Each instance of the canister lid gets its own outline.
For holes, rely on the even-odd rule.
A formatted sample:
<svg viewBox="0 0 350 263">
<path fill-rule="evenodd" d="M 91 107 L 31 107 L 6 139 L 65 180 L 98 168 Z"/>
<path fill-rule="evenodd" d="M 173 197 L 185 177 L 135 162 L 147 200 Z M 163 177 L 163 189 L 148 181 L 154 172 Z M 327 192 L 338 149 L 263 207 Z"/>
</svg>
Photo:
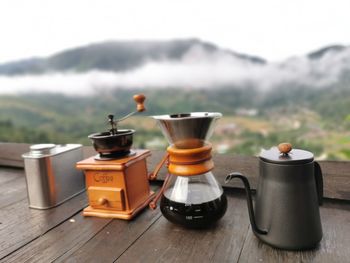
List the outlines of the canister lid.
<svg viewBox="0 0 350 263">
<path fill-rule="evenodd" d="M 297 149 L 292 149 L 292 148 L 291 144 L 287 143 L 282 143 L 277 147 L 272 147 L 271 149 L 267 150 L 263 150 L 260 155 L 260 159 L 266 162 L 278 164 L 303 164 L 311 162 L 314 160 L 314 155 L 310 152 L 305 150 Z"/>
<path fill-rule="evenodd" d="M 30 154 L 33 155 L 37 155 L 50 154 L 51 150 L 57 146 L 54 144 L 38 144 L 30 146 Z"/>
</svg>

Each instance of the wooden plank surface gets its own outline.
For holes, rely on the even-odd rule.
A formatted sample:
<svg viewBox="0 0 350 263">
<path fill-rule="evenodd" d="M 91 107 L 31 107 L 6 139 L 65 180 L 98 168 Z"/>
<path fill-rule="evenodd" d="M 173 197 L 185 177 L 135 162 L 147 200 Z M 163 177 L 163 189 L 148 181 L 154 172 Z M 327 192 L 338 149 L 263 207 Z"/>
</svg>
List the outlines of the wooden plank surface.
<svg viewBox="0 0 350 263">
<path fill-rule="evenodd" d="M 324 234 L 323 239 L 318 248 L 308 253 L 302 253 L 301 258 L 302 262 L 350 262 L 350 255 L 349 251 L 350 239 L 350 202 L 336 202 L 328 201 L 321 209 L 321 215 L 323 230 Z"/>
<path fill-rule="evenodd" d="M 154 222 L 161 216 L 160 211 L 152 211 L 146 208 L 137 217 L 130 221 L 118 220 L 114 220 L 101 231 L 77 249 L 76 248 L 72 249 L 57 259 L 57 262 L 97 262 L 101 263 L 106 262 L 113 262 L 125 252 L 139 237 L 143 235 Z"/>
<path fill-rule="evenodd" d="M 17 178 L 7 182 L 1 183 L 0 184 L 0 209 L 2 209 L 8 206 L 16 203 L 20 201 L 26 202 L 27 198 L 27 192 L 24 175 L 20 178 Z"/>
<path fill-rule="evenodd" d="M 0 242 L 0 259 L 34 240 L 72 216 L 81 210 L 87 203 L 86 197 L 85 193 L 79 195 L 54 209 L 44 210 L 29 209 L 28 205 L 25 180 L 23 170 L 6 168 L 1 168 L 0 171 Z"/>
<path fill-rule="evenodd" d="M 112 262 L 115 260 L 145 232 L 161 215 L 160 210 L 150 210 L 147 206 L 143 211 L 130 221 L 120 220 L 114 219 L 93 237 L 80 246 L 75 247 L 64 253 L 61 257 L 57 258 L 56 262 Z M 157 191 L 160 187 L 157 185 L 152 185 L 151 187 L 153 191 Z"/>
<path fill-rule="evenodd" d="M 331 198 L 345 200 L 350 200 L 350 162 L 338 161 L 337 162 L 331 161 L 323 161 L 319 162 L 323 172 L 324 184 L 324 196 Z"/>
<path fill-rule="evenodd" d="M 113 219 L 93 218 L 84 218 L 80 212 L 64 222 L 31 242 L 27 245 L 16 251 L 2 261 L 5 262 L 51 262 L 55 260 L 71 250 L 77 249 L 90 239 L 105 227 Z"/>
<path fill-rule="evenodd" d="M 0 167 L 0 185 L 6 182 L 20 178 L 24 178 L 24 173 L 23 169 L 18 168 L 18 169 L 6 167 Z"/>
<path fill-rule="evenodd" d="M 20 167 L 24 167 L 24 163 L 22 157 L 20 156 L 24 153 L 29 151 L 30 144 L 14 143 L 0 143 L 0 165 L 9 166 Z"/>
<path fill-rule="evenodd" d="M 160 216 L 160 211 L 152 211 L 146 208 L 144 212 L 131 221 L 116 220 L 91 217 L 83 217 L 81 211 L 72 217 L 64 221 L 41 236 L 11 254 L 2 261 L 4 262 L 51 262 L 55 260 L 57 262 L 112 262 L 116 259 L 150 227 Z"/>
<path fill-rule="evenodd" d="M 348 246 L 350 242 L 350 201 L 326 200 L 321 209 L 321 214 L 324 236 L 318 248 L 310 251 L 296 252 L 285 251 L 272 248 L 262 243 L 253 235 L 249 225 L 249 221 L 245 198 L 241 190 L 227 187 L 228 201 L 228 210 L 224 217 L 214 227 L 204 230 L 192 230 L 183 228 L 170 223 L 160 214 L 159 210 L 153 211 L 146 209 L 132 221 L 113 220 L 81 216 L 81 210 L 87 205 L 85 192 L 55 208 L 47 210 L 28 209 L 25 188 L 24 171 L 19 169 L 5 168 L 0 168 L 0 262 L 114 262 L 247 262 L 347 262 L 350 257 Z"/>
<path fill-rule="evenodd" d="M 15 203 L 19 201 L 27 198 L 26 187 L 23 169 L 1 168 L 0 173 L 0 209 L 1 209 L 7 206 Z M 1 225 L 1 219 L 0 222 Z"/>
<path fill-rule="evenodd" d="M 116 262 L 237 262 L 248 230 L 249 222 L 246 215 L 246 205 L 245 200 L 241 194 L 228 194 L 228 208 L 226 213 L 222 219 L 213 227 L 206 229 L 196 230 L 184 228 L 171 223 L 162 217 L 140 238 L 136 242 L 133 246 L 128 249 Z"/>
<path fill-rule="evenodd" d="M 0 259 L 27 244 L 63 222 L 64 221 L 70 218 L 77 213 L 84 207 L 87 205 L 86 194 L 82 193 L 54 209 L 42 210 L 29 209 L 27 200 L 22 200 L 16 203 L 1 209 L 0 212 L 0 236 L 5 238 L 0 238 Z"/>
</svg>

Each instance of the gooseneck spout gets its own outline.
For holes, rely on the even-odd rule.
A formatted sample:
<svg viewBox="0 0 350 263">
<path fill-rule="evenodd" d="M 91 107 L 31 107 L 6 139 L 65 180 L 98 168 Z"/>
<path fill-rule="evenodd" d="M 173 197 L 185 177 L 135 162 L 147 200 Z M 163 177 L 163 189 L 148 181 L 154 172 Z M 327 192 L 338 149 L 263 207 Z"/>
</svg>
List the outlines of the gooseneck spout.
<svg viewBox="0 0 350 263">
<path fill-rule="evenodd" d="M 247 203 L 249 215 L 249 217 L 253 232 L 256 234 L 263 235 L 267 234 L 267 232 L 268 231 L 259 229 L 257 225 L 256 226 L 254 211 L 252 201 L 250 185 L 248 179 L 241 174 L 236 172 L 232 172 L 234 173 L 231 173 L 226 177 L 225 182 L 226 183 L 230 182 L 233 178 L 237 178 L 241 179 L 244 185 L 247 199 Z"/>
</svg>

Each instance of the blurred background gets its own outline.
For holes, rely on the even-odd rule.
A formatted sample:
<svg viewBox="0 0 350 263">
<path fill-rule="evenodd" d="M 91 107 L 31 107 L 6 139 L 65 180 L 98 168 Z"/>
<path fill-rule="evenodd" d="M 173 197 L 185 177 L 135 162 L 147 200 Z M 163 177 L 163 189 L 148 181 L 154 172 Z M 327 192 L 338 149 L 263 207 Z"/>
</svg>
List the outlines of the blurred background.
<svg viewBox="0 0 350 263">
<path fill-rule="evenodd" d="M 212 140 L 216 152 L 245 155 L 257 155 L 260 151 L 287 140 L 297 148 L 303 148 L 314 152 L 318 159 L 350 160 L 350 29 L 349 2 L 337 0 L 327 1 L 279 1 L 275 0 L 257 1 L 206 1 L 202 0 L 172 1 L 157 0 L 139 1 L 132 0 L 124 1 L 109 0 L 87 1 L 77 0 L 73 1 L 5 0 L 0 2 L 0 142 L 51 143 L 80 143 L 90 145 L 86 135 L 108 129 L 107 115 L 111 113 L 118 118 L 135 109 L 132 94 L 142 93 L 146 95 L 147 112 L 123 122 L 120 127 L 136 129 L 135 147 L 146 147 L 150 149 L 165 149 L 167 143 L 150 115 L 198 111 L 219 111 L 225 115 L 218 123 Z"/>
</svg>

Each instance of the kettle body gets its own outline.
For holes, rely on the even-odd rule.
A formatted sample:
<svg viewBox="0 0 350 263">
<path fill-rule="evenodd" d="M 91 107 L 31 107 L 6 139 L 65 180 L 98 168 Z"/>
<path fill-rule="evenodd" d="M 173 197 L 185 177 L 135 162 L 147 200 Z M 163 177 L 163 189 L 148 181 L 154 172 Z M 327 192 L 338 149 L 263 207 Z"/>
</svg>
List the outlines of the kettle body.
<svg viewBox="0 0 350 263">
<path fill-rule="evenodd" d="M 257 188 L 255 208 L 256 223 L 259 228 L 267 230 L 268 234 L 256 234 L 261 240 L 273 246 L 288 249 L 303 249 L 312 248 L 316 246 L 322 238 L 322 229 L 320 216 L 315 173 L 315 164 L 312 162 L 306 164 L 290 165 L 283 165 L 268 163 L 260 160 L 260 175 Z"/>
<path fill-rule="evenodd" d="M 274 162 L 269 159 L 260 157 L 259 164 L 259 176 L 254 210 L 253 208 L 249 183 L 246 177 L 238 173 L 231 173 L 226 180 L 227 182 L 234 178 L 238 178 L 242 180 L 246 189 L 249 214 L 253 232 L 262 241 L 274 247 L 289 250 L 301 250 L 315 248 L 322 238 L 322 229 L 319 206 L 322 202 L 323 190 L 323 184 L 321 170 L 319 164 L 311 159 L 306 159 L 302 161 L 286 160 L 279 162 Z"/>
</svg>

